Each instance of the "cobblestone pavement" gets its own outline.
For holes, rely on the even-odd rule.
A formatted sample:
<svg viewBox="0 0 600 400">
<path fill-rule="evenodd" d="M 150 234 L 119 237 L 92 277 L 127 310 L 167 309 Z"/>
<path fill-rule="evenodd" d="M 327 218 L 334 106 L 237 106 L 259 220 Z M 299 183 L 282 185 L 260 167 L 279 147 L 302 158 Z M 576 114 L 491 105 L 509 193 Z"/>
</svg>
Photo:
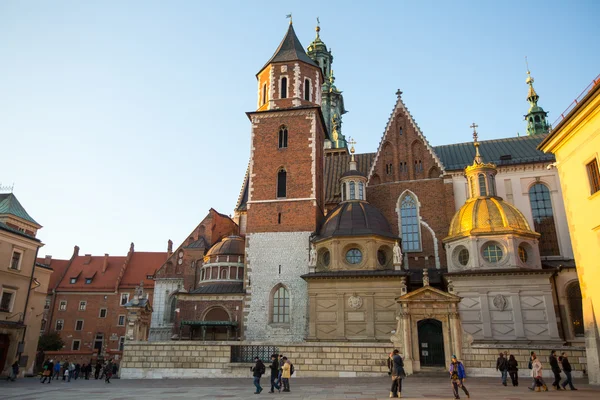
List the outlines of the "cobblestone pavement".
<svg viewBox="0 0 600 400">
<path fill-rule="evenodd" d="M 261 395 L 253 395 L 252 378 L 167 380 L 113 380 L 110 385 L 96 380 L 85 381 L 79 380 L 66 383 L 53 381 L 50 385 L 42 385 L 36 378 L 26 378 L 13 382 L 0 381 L 0 399 L 39 400 L 37 399 L 84 400 L 106 399 L 111 400 L 140 399 L 148 400 L 159 399 L 239 399 L 278 398 L 292 400 L 304 399 L 353 400 L 375 400 L 388 398 L 390 380 L 386 378 L 296 378 L 291 380 L 291 393 L 268 394 L 268 377 L 261 379 L 264 389 Z M 526 385 L 530 383 L 530 379 L 523 379 L 519 387 L 504 387 L 499 384 L 499 379 L 487 378 L 473 378 L 466 381 L 466 385 L 471 393 L 471 399 L 494 400 L 538 399 L 569 399 L 596 400 L 600 398 L 600 387 L 585 385 L 576 381 L 578 392 L 551 390 L 546 393 L 537 393 L 529 391 Z M 402 398 L 413 399 L 453 399 L 449 380 L 443 377 L 410 376 L 405 380 Z M 461 398 L 466 398 L 461 391 Z"/>
</svg>

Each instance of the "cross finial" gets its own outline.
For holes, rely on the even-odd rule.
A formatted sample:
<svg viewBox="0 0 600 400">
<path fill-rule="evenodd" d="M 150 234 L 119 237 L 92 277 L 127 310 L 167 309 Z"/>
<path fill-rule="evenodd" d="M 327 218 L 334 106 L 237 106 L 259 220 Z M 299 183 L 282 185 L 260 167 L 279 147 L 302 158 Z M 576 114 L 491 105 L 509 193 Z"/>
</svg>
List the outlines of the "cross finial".
<svg viewBox="0 0 600 400">
<path fill-rule="evenodd" d="M 477 142 L 478 138 L 478 134 L 476 130 L 476 128 L 479 126 L 473 122 L 471 126 L 469 127 L 473 129 L 473 134 L 474 142 Z"/>
<path fill-rule="evenodd" d="M 399 98 L 403 93 L 399 88 L 396 93 L 396 94 Z"/>
<path fill-rule="evenodd" d="M 320 26 L 320 22 L 319 17 L 316 18 L 317 21 L 317 25 L 315 29 L 316 31 L 316 37 L 319 38 Z"/>
<path fill-rule="evenodd" d="M 292 25 L 292 13 L 289 14 L 288 15 L 287 13 L 286 18 L 289 18 L 290 20 L 290 25 Z"/>
</svg>

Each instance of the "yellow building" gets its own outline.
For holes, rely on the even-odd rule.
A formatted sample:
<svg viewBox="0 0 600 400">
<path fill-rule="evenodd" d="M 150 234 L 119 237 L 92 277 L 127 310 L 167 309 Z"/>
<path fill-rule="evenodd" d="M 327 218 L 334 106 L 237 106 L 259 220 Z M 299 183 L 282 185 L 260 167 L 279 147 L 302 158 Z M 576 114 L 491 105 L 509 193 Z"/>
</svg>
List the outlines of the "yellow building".
<svg viewBox="0 0 600 400">
<path fill-rule="evenodd" d="M 585 336 L 589 379 L 591 384 L 600 384 L 600 223 L 600 74 L 562 116 L 560 121 L 538 148 L 546 152 L 551 152 L 555 154 L 566 209 L 569 228 L 583 301 Z"/>
<path fill-rule="evenodd" d="M 24 209 L 12 193 L 0 193 L 0 374 L 7 375 L 13 363 L 19 360 L 21 376 L 32 373 L 35 361 L 49 279 L 52 271 L 48 268 L 35 263 L 38 250 L 44 244 L 35 236 L 41 227 Z"/>
</svg>

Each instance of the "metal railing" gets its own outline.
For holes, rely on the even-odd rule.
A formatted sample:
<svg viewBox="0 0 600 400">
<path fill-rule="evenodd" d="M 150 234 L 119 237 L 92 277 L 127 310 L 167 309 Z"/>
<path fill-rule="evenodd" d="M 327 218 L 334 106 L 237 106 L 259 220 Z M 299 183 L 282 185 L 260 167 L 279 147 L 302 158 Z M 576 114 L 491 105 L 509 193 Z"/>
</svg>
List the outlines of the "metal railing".
<svg viewBox="0 0 600 400">
<path fill-rule="evenodd" d="M 231 348 L 231 363 L 253 363 L 255 357 L 259 357 L 263 362 L 268 362 L 273 354 L 279 354 L 279 348 L 275 346 L 249 345 L 232 345 Z"/>
<path fill-rule="evenodd" d="M 596 85 L 600 84 L 600 73 L 581 93 L 554 122 L 551 126 L 553 130 L 569 113 L 573 109 Z"/>
</svg>

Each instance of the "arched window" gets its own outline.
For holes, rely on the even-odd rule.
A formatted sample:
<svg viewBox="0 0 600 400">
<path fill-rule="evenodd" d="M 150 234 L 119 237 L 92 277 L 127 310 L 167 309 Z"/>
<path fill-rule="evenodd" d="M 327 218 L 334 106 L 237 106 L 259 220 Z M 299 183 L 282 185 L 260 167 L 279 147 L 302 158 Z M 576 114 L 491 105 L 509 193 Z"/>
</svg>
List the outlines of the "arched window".
<svg viewBox="0 0 600 400">
<path fill-rule="evenodd" d="M 574 282 L 568 286 L 567 291 L 567 298 L 569 310 L 569 321 L 572 326 L 573 332 L 576 337 L 583 337 L 584 335 L 583 313 L 582 302 L 582 297 L 580 287 L 578 282 Z"/>
<path fill-rule="evenodd" d="M 173 323 L 175 320 L 176 308 L 177 304 L 177 300 L 175 296 L 172 296 L 170 300 L 169 306 L 168 317 L 168 321 L 169 323 Z"/>
<path fill-rule="evenodd" d="M 220 279 L 228 279 L 228 270 L 227 268 L 223 268 L 222 270 L 221 268 Z"/>
<path fill-rule="evenodd" d="M 535 122 L 540 122 L 540 117 L 536 115 L 535 118 Z"/>
<path fill-rule="evenodd" d="M 287 98 L 287 77 L 283 77 L 281 78 L 280 91 L 280 98 L 283 99 Z"/>
<path fill-rule="evenodd" d="M 421 251 L 421 246 L 419 222 L 418 207 L 415 199 L 411 194 L 407 194 L 401 199 L 400 214 L 401 223 L 402 245 L 405 252 L 417 252 Z"/>
<path fill-rule="evenodd" d="M 358 186 L 359 188 L 359 195 L 358 199 L 360 200 L 364 200 L 364 186 L 363 182 L 359 182 Z"/>
<path fill-rule="evenodd" d="M 350 200 L 354 200 L 355 198 L 355 184 L 352 180 L 349 184 L 350 188 Z"/>
<path fill-rule="evenodd" d="M 346 195 L 346 184 L 344 181 L 341 185 L 341 200 L 344 201 L 345 201 Z"/>
<path fill-rule="evenodd" d="M 263 106 L 266 102 L 267 87 L 266 82 L 264 85 L 263 83 L 262 94 L 262 104 Z"/>
<path fill-rule="evenodd" d="M 403 129 L 401 126 L 399 129 L 399 134 L 400 136 L 403 135 Z"/>
<path fill-rule="evenodd" d="M 536 183 L 530 188 L 529 192 L 530 202 L 534 224 L 534 230 L 541 234 L 539 246 L 541 256 L 549 256 L 560 255 L 557 237 L 550 192 L 546 185 L 540 183 Z"/>
<path fill-rule="evenodd" d="M 285 169 L 280 169 L 277 175 L 277 197 L 280 198 L 285 198 L 286 196 L 287 175 Z"/>
<path fill-rule="evenodd" d="M 486 183 L 485 175 L 484 174 L 480 174 L 478 175 L 479 187 L 479 196 L 487 196 Z"/>
<path fill-rule="evenodd" d="M 304 100 L 309 101 L 310 101 L 310 81 L 307 79 L 305 79 L 304 84 Z"/>
<path fill-rule="evenodd" d="M 288 144 L 288 131 L 286 127 L 282 126 L 279 131 L 278 140 L 278 146 L 280 149 L 283 148 L 287 148 Z"/>
<path fill-rule="evenodd" d="M 272 299 L 272 323 L 290 323 L 290 303 L 289 292 L 285 287 L 281 286 L 274 291 Z"/>
</svg>

